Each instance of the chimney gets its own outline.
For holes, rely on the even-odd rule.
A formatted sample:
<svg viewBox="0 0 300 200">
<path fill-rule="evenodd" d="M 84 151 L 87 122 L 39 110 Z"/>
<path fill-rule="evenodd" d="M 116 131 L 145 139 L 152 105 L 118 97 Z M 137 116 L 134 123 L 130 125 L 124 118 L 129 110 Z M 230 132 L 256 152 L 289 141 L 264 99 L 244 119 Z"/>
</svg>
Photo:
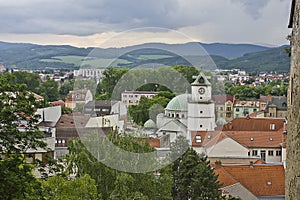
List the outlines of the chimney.
<svg viewBox="0 0 300 200">
<path fill-rule="evenodd" d="M 222 164 L 220 160 L 216 160 L 215 163 L 215 169 L 221 168 L 222 166 Z"/>
<path fill-rule="evenodd" d="M 253 163 L 254 165 L 253 161 L 250 161 L 250 168 L 253 168 Z"/>
</svg>

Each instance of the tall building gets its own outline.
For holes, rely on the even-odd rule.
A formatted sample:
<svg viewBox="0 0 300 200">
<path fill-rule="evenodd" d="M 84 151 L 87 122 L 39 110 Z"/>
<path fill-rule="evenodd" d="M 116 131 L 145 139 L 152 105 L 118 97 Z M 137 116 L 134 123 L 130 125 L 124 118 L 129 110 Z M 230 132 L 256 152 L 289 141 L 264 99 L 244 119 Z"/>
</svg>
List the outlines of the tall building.
<svg viewBox="0 0 300 200">
<path fill-rule="evenodd" d="M 200 73 L 197 77 L 195 81 L 191 84 L 191 96 L 188 102 L 188 130 L 189 132 L 194 131 L 210 131 L 214 130 L 215 126 L 215 105 L 213 100 L 212 99 L 212 87 L 206 76 L 202 73 Z"/>
</svg>

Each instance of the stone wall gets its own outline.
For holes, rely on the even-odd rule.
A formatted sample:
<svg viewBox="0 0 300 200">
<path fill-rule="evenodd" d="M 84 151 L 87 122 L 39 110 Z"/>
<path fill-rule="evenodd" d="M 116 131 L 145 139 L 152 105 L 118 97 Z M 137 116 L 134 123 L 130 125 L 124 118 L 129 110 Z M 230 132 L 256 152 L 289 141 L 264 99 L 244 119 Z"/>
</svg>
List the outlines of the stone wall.
<svg viewBox="0 0 300 200">
<path fill-rule="evenodd" d="M 300 199 L 300 135 L 300 36 L 299 32 L 300 26 L 299 27 L 300 9 L 300 0 L 294 0 L 293 3 L 295 3 L 293 18 L 291 44 L 291 60 L 290 77 L 290 81 L 288 97 L 288 122 L 287 153 L 286 186 L 286 199 L 291 200 Z"/>
</svg>

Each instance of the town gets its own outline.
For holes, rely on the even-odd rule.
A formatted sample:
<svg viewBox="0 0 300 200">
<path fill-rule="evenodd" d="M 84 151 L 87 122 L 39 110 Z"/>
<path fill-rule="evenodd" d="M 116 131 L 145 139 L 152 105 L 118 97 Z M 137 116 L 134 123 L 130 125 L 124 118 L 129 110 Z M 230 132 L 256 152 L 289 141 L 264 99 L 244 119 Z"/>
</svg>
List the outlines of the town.
<svg viewBox="0 0 300 200">
<path fill-rule="evenodd" d="M 184 66 L 176 66 L 168 69 L 187 69 L 196 73 L 191 78 L 192 82 L 188 84 L 189 89 L 182 93 L 174 93 L 158 84 L 145 84 L 138 90 L 126 90 L 130 87 L 120 92 L 119 99 L 107 98 L 101 94 L 96 94 L 99 87 L 105 90 L 103 83 L 120 81 L 121 77 L 114 81 L 110 80 L 115 74 L 122 73 L 126 75 L 130 70 L 126 69 L 83 69 L 72 71 L 64 71 L 56 70 L 51 73 L 46 73 L 42 71 L 28 71 L 18 70 L 10 71 L 2 67 L 2 73 L 16 74 L 18 83 L 32 84 L 34 77 L 42 89 L 33 89 L 34 97 L 40 106 L 36 112 L 40 117 L 38 124 L 39 129 L 45 133 L 44 140 L 49 148 L 46 152 L 44 149 L 29 150 L 25 153 L 27 161 L 31 163 L 37 160 L 47 163 L 45 155 L 49 155 L 63 164 L 70 153 L 70 146 L 76 138 L 81 140 L 88 150 L 91 144 L 85 140 L 86 136 L 96 132 L 101 137 L 106 137 L 112 132 L 124 137 L 128 135 L 135 138 L 142 138 L 150 147 L 155 149 L 156 155 L 153 162 L 163 159 L 167 159 L 172 153 L 172 146 L 182 140 L 198 154 L 207 158 L 214 173 L 218 175 L 218 180 L 221 184 L 220 189 L 223 196 L 245 199 L 254 199 L 269 198 L 284 199 L 285 189 L 284 185 L 285 175 L 287 123 L 287 100 L 288 74 L 264 73 L 250 76 L 245 71 L 235 70 L 217 70 L 208 74 L 214 77 L 206 76 L 207 72 L 198 70 L 194 67 Z M 263 93 L 252 96 L 243 96 L 241 91 L 231 95 L 225 93 L 239 87 L 257 88 L 262 87 L 269 88 L 270 93 Z M 132 173 L 143 172 L 144 168 L 135 171 L 127 166 L 117 166 L 113 163 L 111 167 Z M 148 69 L 143 69 L 137 73 L 149 74 Z M 224 86 L 223 91 L 215 91 L 215 87 L 219 87 Z M 254 180 L 248 181 L 253 176 L 259 176 Z M 157 103 L 150 106 L 151 101 Z M 214 85 L 209 80 L 215 80 Z M 157 109 L 156 104 L 160 104 Z M 76 175 L 76 171 L 71 174 Z M 40 172 L 35 173 L 39 176 Z"/>
</svg>

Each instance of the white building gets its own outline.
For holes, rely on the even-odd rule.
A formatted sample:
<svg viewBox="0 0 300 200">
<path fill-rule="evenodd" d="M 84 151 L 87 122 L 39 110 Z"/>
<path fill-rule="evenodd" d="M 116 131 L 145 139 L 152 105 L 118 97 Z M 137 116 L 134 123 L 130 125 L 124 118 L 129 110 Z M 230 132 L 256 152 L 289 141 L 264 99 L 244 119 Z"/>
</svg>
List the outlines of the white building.
<svg viewBox="0 0 300 200">
<path fill-rule="evenodd" d="M 152 98 L 158 94 L 158 92 L 144 91 L 124 91 L 126 92 L 122 92 L 121 96 L 121 100 L 127 107 L 131 105 L 138 105 L 140 101 L 141 97 Z"/>
</svg>

